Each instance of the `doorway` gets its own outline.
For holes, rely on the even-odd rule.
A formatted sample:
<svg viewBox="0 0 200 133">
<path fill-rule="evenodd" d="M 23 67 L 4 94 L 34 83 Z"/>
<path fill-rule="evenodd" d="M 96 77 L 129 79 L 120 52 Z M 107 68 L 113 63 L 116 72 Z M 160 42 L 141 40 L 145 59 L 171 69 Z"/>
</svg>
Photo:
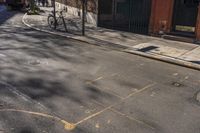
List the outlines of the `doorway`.
<svg viewBox="0 0 200 133">
<path fill-rule="evenodd" d="M 196 21 L 197 21 L 198 10 L 199 0 L 175 0 L 174 6 L 174 10 L 173 19 L 172 28 L 173 32 L 176 32 L 184 34 L 195 34 Z"/>
</svg>

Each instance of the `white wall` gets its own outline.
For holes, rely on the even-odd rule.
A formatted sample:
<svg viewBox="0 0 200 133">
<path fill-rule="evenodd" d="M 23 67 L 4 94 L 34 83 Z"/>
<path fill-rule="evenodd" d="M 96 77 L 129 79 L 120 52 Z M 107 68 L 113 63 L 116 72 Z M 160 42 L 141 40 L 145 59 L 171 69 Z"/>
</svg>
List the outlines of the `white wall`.
<svg viewBox="0 0 200 133">
<path fill-rule="evenodd" d="M 56 2 L 56 8 L 60 10 L 65 9 L 63 8 L 67 8 L 67 12 L 70 14 L 77 16 L 81 18 L 82 14 L 82 10 L 77 8 L 66 5 Z M 86 20 L 87 22 L 92 24 L 97 25 L 97 15 L 91 12 L 87 12 L 86 15 Z"/>
</svg>

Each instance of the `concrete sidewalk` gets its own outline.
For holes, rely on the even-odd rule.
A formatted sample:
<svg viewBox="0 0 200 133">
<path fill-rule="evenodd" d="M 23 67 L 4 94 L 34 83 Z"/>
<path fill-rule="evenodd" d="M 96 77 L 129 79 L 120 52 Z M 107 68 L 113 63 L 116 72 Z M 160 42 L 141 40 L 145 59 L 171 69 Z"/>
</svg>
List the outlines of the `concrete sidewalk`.
<svg viewBox="0 0 200 133">
<path fill-rule="evenodd" d="M 86 23 L 86 36 L 80 36 L 81 30 L 81 18 L 68 14 L 65 15 L 67 26 L 69 33 L 64 32 L 63 27 L 58 27 L 57 31 L 50 29 L 47 23 L 47 19 L 48 15 L 52 9 L 50 8 L 44 8 L 40 8 L 45 11 L 39 15 L 25 15 L 23 18 L 23 22 L 28 26 L 37 30 L 38 30 L 54 34 L 63 36 L 74 39 L 97 45 L 101 45 L 116 48 L 123 51 L 155 59 L 188 67 L 200 70 L 200 47 L 199 45 L 181 42 L 167 40 L 160 38 L 153 37 L 141 35 L 125 32 L 113 30 L 97 27 L 91 24 Z"/>
</svg>

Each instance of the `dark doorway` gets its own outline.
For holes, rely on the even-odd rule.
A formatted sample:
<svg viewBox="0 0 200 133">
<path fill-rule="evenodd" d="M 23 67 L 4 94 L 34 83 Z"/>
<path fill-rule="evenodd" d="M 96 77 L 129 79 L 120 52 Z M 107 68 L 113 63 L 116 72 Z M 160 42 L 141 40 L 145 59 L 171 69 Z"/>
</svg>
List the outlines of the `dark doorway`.
<svg viewBox="0 0 200 133">
<path fill-rule="evenodd" d="M 99 7 L 98 22 L 98 26 L 108 28 L 115 29 L 119 30 L 132 32 L 142 34 L 148 34 L 149 25 L 151 12 L 151 0 L 99 0 Z"/>
<path fill-rule="evenodd" d="M 194 34 L 195 32 L 196 23 L 197 19 L 198 9 L 199 0 L 175 0 L 174 7 L 173 24 L 173 31 L 176 32 L 181 32 L 187 34 Z"/>
</svg>

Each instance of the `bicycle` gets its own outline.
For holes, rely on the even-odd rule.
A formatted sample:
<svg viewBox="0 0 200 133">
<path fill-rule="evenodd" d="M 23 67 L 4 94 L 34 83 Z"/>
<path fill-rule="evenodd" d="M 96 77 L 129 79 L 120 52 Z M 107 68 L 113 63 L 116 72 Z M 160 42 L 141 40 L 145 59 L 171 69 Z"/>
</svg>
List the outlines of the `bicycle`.
<svg viewBox="0 0 200 133">
<path fill-rule="evenodd" d="M 56 29 L 56 27 L 60 25 L 64 25 L 65 31 L 68 32 L 67 28 L 63 14 L 63 12 L 65 10 L 60 11 L 58 13 L 58 10 L 55 14 L 58 14 L 54 16 L 54 10 L 53 12 L 52 10 L 51 14 L 49 14 L 47 19 L 49 27 L 52 29 Z"/>
</svg>

